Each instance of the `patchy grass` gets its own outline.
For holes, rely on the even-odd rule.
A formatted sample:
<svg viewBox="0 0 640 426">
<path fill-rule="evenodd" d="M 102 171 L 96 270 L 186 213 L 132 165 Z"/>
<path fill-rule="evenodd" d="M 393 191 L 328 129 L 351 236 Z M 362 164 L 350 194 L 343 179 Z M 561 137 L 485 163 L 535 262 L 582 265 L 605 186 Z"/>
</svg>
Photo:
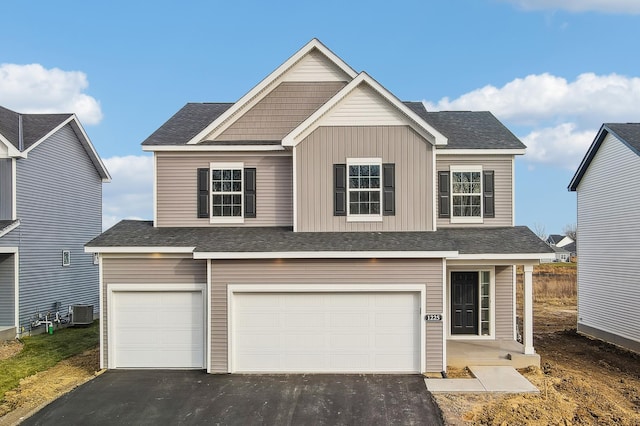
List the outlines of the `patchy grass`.
<svg viewBox="0 0 640 426">
<path fill-rule="evenodd" d="M 91 326 L 84 328 L 69 328 L 58 330 L 53 335 L 43 334 L 24 338 L 24 346 L 21 352 L 10 358 L 0 361 L 0 401 L 4 400 L 5 393 L 19 385 L 21 379 L 52 367 L 60 361 L 85 351 L 96 346 L 99 342 L 99 324 L 96 320 Z"/>
</svg>

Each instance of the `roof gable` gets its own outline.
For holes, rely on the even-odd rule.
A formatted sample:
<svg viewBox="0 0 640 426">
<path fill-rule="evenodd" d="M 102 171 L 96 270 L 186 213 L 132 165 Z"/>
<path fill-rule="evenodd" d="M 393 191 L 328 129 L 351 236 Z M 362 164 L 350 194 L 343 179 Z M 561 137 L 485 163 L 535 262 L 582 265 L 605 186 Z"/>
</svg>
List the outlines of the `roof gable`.
<svg viewBox="0 0 640 426">
<path fill-rule="evenodd" d="M 569 191 L 576 191 L 579 184 L 596 154 L 606 137 L 610 134 L 617 140 L 630 149 L 635 155 L 640 156 L 640 123 L 604 123 L 595 138 L 581 162 L 568 187 Z"/>
<path fill-rule="evenodd" d="M 350 66 L 332 52 L 317 39 L 313 39 L 280 66 L 223 113 L 187 142 L 187 144 L 197 144 L 205 140 L 214 140 L 236 120 L 278 86 L 282 81 L 348 81 L 354 78 L 357 74 Z"/>
<path fill-rule="evenodd" d="M 298 126 L 282 139 L 283 146 L 295 146 L 319 126 L 326 125 L 340 126 L 357 124 L 362 125 L 408 125 L 424 138 L 434 145 L 442 145 L 447 143 L 447 138 L 428 123 L 406 104 L 400 101 L 392 94 L 363 71 L 353 80 Z"/>
</svg>

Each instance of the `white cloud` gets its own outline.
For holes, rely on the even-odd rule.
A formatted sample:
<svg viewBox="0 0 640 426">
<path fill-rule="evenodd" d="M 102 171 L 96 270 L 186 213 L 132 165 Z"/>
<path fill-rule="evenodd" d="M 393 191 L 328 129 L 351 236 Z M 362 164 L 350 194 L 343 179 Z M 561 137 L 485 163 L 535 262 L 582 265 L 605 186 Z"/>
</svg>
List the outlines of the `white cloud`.
<svg viewBox="0 0 640 426">
<path fill-rule="evenodd" d="M 608 13 L 635 14 L 640 14 L 640 3 L 636 0 L 503 0 L 516 5 L 526 10 L 566 10 L 572 12 L 583 12 L 590 11 Z"/>
<path fill-rule="evenodd" d="M 517 127 L 521 138 L 528 147 L 526 159 L 530 161 L 548 163 L 569 168 L 576 166 L 586 151 L 598 128 L 604 122 L 621 122 L 640 121 L 640 78 L 623 76 L 618 74 L 598 75 L 591 73 L 580 74 L 574 81 L 568 81 L 564 78 L 545 73 L 515 79 L 501 87 L 489 85 L 464 94 L 455 99 L 444 98 L 435 103 L 425 102 L 428 110 L 489 110 L 510 127 Z"/>
<path fill-rule="evenodd" d="M 153 197 L 153 157 L 144 155 L 137 156 L 131 155 L 130 156 L 106 158 L 104 162 L 112 177 L 112 182 L 103 185 L 103 229 L 107 229 L 122 219 L 152 219 Z"/>
<path fill-rule="evenodd" d="M 88 81 L 85 73 L 78 71 L 65 71 L 58 68 L 45 69 L 41 64 L 20 65 L 16 64 L 0 64 L 0 98 L 2 106 L 24 113 L 75 113 L 83 124 L 89 125 L 98 124 L 103 117 L 99 101 L 83 92 L 88 88 Z"/>
</svg>

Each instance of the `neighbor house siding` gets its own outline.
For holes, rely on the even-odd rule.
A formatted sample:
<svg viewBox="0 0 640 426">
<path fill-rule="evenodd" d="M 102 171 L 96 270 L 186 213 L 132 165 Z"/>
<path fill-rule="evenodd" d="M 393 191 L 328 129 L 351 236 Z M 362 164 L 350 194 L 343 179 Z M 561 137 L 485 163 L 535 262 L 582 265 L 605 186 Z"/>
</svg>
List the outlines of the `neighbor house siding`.
<svg viewBox="0 0 640 426">
<path fill-rule="evenodd" d="M 422 284 L 426 286 L 427 307 L 435 312 L 442 312 L 442 263 L 441 259 L 419 260 L 408 260 L 404 259 L 392 260 L 350 259 L 328 260 L 246 260 L 212 261 L 211 270 L 212 289 L 211 294 L 211 373 L 228 373 L 228 326 L 227 285 L 232 284 L 396 284 Z M 427 371 L 442 371 L 444 367 L 442 361 L 443 339 L 442 324 L 431 324 L 426 329 Z"/>
<path fill-rule="evenodd" d="M 640 157 L 610 134 L 605 139 L 590 164 L 577 189 L 578 219 L 578 236 L 577 243 L 578 265 L 578 330 L 594 336 L 597 330 L 604 332 L 600 337 L 611 340 L 606 333 L 619 336 L 640 343 L 640 323 L 636 314 L 640 299 L 640 223 L 636 218 L 640 201 L 635 195 L 635 184 L 640 181 Z"/>
<path fill-rule="evenodd" d="M 290 154 L 268 154 L 256 155 L 228 154 L 216 154 L 204 152 L 190 153 L 167 153 L 157 152 L 156 157 L 156 199 L 157 209 L 156 226 L 163 227 L 224 226 L 220 224 L 211 225 L 209 218 L 197 218 L 197 168 L 208 168 L 211 162 L 243 162 L 245 167 L 256 167 L 257 213 L 256 218 L 244 218 L 244 226 L 292 226 L 293 209 L 292 174 L 292 162 Z M 240 224 L 231 224 L 232 227 Z"/>
<path fill-rule="evenodd" d="M 15 326 L 15 267 L 14 254 L 0 254 L 0 326 Z"/>
<path fill-rule="evenodd" d="M 434 198 L 433 194 L 432 145 L 407 126 L 349 126 L 345 127 L 318 127 L 295 148 L 296 167 L 297 221 L 297 230 L 303 232 L 346 231 L 419 231 L 432 230 L 433 206 Z M 347 222 L 347 216 L 333 216 L 333 165 L 346 163 L 348 158 L 380 158 L 383 163 L 395 163 L 395 216 L 383 216 L 381 222 Z"/>
<path fill-rule="evenodd" d="M 219 141 L 279 141 L 292 130 L 314 112 L 346 84 L 342 82 L 283 82 L 239 118 L 228 128 L 215 139 Z"/>
<path fill-rule="evenodd" d="M 472 226 L 513 226 L 513 156 L 509 155 L 492 156 L 484 155 L 449 155 L 438 152 L 436 156 L 436 166 L 437 172 L 444 171 L 449 171 L 451 166 L 482 166 L 483 171 L 488 170 L 494 171 L 494 182 L 495 190 L 494 194 L 495 206 L 495 218 L 484 218 L 482 224 L 472 224 Z M 468 224 L 452 224 L 448 218 L 437 218 L 437 227 L 466 227 L 471 226 Z"/>
<path fill-rule="evenodd" d="M 513 266 L 496 266 L 495 272 L 495 339 L 514 339 L 514 327 L 513 323 L 514 317 L 513 294 L 514 289 L 513 282 Z"/>
<path fill-rule="evenodd" d="M 114 284 L 129 284 L 133 285 L 142 284 L 152 286 L 159 284 L 203 284 L 207 283 L 206 260 L 194 260 L 190 257 L 181 257 L 174 255 L 157 255 L 146 257 L 112 257 L 103 254 L 102 266 L 103 270 L 103 280 L 102 285 L 103 297 L 102 301 L 104 305 L 102 309 L 104 354 L 102 354 L 104 365 L 108 365 L 108 326 L 109 321 L 107 304 L 109 285 Z"/>
<path fill-rule="evenodd" d="M 13 220 L 13 159 L 0 159 L 0 220 Z"/>
<path fill-rule="evenodd" d="M 17 160 L 17 215 L 22 223 L 17 230 L 20 234 L 20 325 L 28 329 L 34 315 L 52 310 L 56 302 L 60 302 L 64 312 L 70 304 L 91 304 L 98 307 L 98 267 L 93 262 L 92 254 L 84 252 L 84 245 L 101 233 L 102 209 L 102 180 L 71 126 L 66 125 L 30 151 L 27 158 Z M 70 250 L 71 266 L 62 267 L 62 250 Z"/>
</svg>

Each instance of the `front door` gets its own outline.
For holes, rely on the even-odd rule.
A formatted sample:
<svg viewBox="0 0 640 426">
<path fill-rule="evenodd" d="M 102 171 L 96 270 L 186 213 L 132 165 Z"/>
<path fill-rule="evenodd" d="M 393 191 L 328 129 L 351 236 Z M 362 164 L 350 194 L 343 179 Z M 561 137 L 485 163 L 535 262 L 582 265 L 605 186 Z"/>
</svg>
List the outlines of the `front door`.
<svg viewBox="0 0 640 426">
<path fill-rule="evenodd" d="M 478 335 L 478 272 L 451 272 L 451 313 L 452 317 L 451 328 L 451 334 L 463 334 Z"/>
</svg>

